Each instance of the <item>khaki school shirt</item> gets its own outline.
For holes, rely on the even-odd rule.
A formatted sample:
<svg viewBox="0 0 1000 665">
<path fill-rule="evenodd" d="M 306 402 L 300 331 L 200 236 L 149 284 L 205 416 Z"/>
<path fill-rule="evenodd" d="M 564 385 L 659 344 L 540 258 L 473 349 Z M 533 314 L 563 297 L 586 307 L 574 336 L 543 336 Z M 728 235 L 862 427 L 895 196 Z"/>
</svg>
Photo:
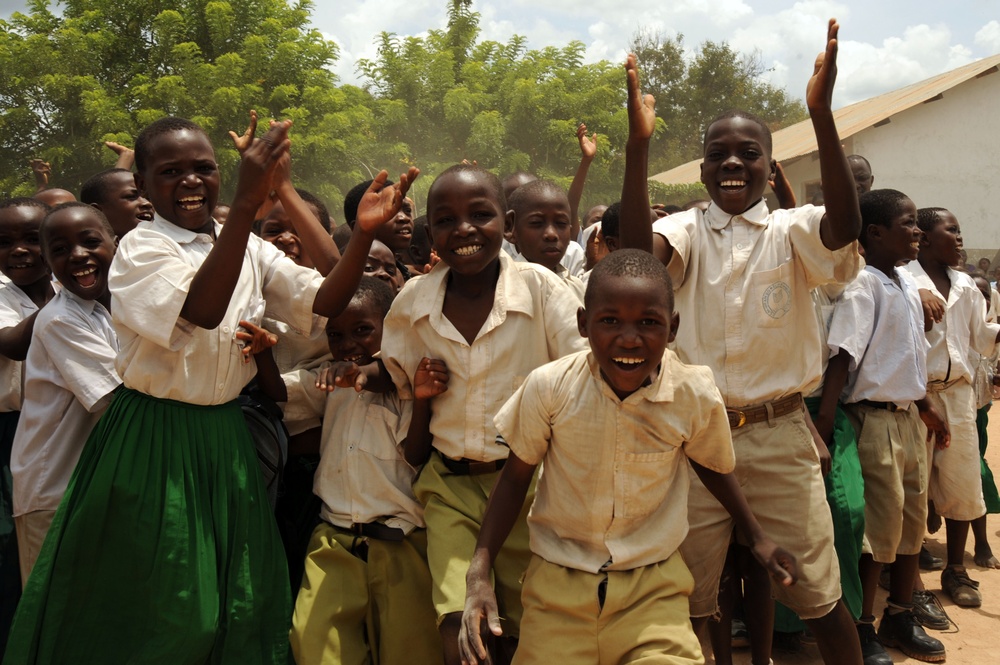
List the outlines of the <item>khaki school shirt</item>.
<svg viewBox="0 0 1000 665">
<path fill-rule="evenodd" d="M 821 332 L 809 291 L 826 283 L 846 283 L 855 277 L 861 267 L 856 242 L 833 252 L 824 246 L 820 236 L 820 223 L 826 209 L 809 205 L 797 209 L 769 211 L 763 200 L 741 215 L 730 216 L 712 203 L 705 213 L 697 209 L 662 218 L 653 224 L 653 232 L 665 237 L 674 250 L 668 269 L 675 285 L 675 310 L 681 315 L 675 347 L 683 362 L 710 367 L 727 406 L 738 407 L 757 404 L 797 393 L 809 394 L 821 381 Z"/>
<path fill-rule="evenodd" d="M 495 442 L 494 415 L 533 369 L 560 357 L 586 348 L 586 341 L 578 332 L 576 314 L 581 302 L 555 273 L 536 264 L 516 262 L 501 251 L 500 271 L 492 310 L 472 344 L 468 343 L 442 311 L 450 269 L 442 261 L 427 274 L 411 279 L 396 298 L 385 321 L 381 356 L 402 400 L 412 400 L 412 381 L 420 361 L 424 357 L 443 360 L 449 369 L 448 391 L 433 399 L 430 426 L 434 447 L 442 454 L 453 459 L 467 458 L 478 461 L 492 461 L 506 458 L 509 449 Z"/>
<path fill-rule="evenodd" d="M 34 303 L 19 287 L 9 281 L 0 282 L 0 328 L 14 327 L 26 318 L 39 310 Z M 20 411 L 22 399 L 23 367 L 22 362 L 9 359 L 5 356 L 0 355 L 0 412 Z"/>
<path fill-rule="evenodd" d="M 688 532 L 687 497 L 689 486 L 688 459 L 723 474 L 734 470 L 735 459 L 726 411 L 709 369 L 683 364 L 674 352 L 666 349 L 657 379 L 621 401 L 603 379 L 592 352 L 576 353 L 536 369 L 493 419 L 499 432 L 515 455 L 529 464 L 544 464 L 528 519 L 531 551 L 552 563 L 589 572 L 632 569 L 667 559 L 679 546 Z"/>
</svg>

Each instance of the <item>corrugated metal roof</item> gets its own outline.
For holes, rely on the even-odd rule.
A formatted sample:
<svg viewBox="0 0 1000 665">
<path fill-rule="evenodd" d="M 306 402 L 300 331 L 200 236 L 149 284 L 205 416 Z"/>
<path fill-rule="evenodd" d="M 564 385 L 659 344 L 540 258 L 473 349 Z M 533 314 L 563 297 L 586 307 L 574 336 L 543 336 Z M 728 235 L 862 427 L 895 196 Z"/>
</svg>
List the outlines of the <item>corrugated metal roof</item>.
<svg viewBox="0 0 1000 665">
<path fill-rule="evenodd" d="M 918 104 L 934 99 L 948 90 L 973 78 L 997 71 L 1000 61 L 1000 53 L 925 80 L 842 108 L 834 112 L 835 121 L 842 140 L 883 121 Z M 816 141 L 811 122 L 809 119 L 773 133 L 773 157 L 779 161 L 786 161 L 817 151 Z M 650 177 L 650 179 L 667 184 L 695 183 L 700 181 L 700 158 Z"/>
</svg>

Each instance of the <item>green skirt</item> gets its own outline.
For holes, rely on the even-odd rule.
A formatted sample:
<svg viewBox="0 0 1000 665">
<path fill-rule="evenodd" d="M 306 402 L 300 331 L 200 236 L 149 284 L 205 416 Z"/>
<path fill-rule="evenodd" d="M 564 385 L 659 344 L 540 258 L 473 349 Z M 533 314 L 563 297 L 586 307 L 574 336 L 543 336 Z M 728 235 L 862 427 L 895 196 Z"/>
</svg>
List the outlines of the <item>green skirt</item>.
<svg viewBox="0 0 1000 665">
<path fill-rule="evenodd" d="M 238 404 L 199 406 L 155 398 L 122 387 L 88 440 L 28 582 L 15 619 L 3 665 L 62 664 L 238 664 L 287 664 L 291 609 L 285 559 L 272 514 L 269 509 L 252 442 Z"/>
<path fill-rule="evenodd" d="M 1000 495 L 992 471 L 986 461 L 985 456 L 988 444 L 987 428 L 988 424 L 988 415 L 991 405 L 987 405 L 977 410 L 977 425 L 981 463 L 981 477 L 983 493 L 988 515 L 1000 513 Z"/>
<path fill-rule="evenodd" d="M 12 481 L 10 469 L 12 446 L 20 411 L 0 412 L 0 655 L 5 650 L 10 627 L 21 593 L 20 571 L 12 502 Z"/>
</svg>

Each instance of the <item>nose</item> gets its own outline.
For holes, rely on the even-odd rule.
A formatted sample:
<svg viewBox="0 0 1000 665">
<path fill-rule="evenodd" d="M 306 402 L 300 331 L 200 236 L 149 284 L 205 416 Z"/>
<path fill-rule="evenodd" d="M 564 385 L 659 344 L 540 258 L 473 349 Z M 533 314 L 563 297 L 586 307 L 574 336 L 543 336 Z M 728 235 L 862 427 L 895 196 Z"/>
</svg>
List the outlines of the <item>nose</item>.
<svg viewBox="0 0 1000 665">
<path fill-rule="evenodd" d="M 200 185 L 200 180 L 197 175 L 197 174 L 192 171 L 185 174 L 182 179 L 182 185 L 189 187 L 196 187 Z"/>
<path fill-rule="evenodd" d="M 724 160 L 722 164 L 723 168 L 736 168 L 741 166 L 741 163 L 739 159 L 736 154 L 731 154 Z"/>
<path fill-rule="evenodd" d="M 548 224 L 543 227 L 543 238 L 547 240 L 558 240 L 558 234 L 556 233 L 555 226 L 550 224 Z"/>
<path fill-rule="evenodd" d="M 143 211 L 152 210 L 152 206 L 150 202 L 145 198 L 141 196 L 137 199 L 138 205 L 138 209 Z"/>
<path fill-rule="evenodd" d="M 70 253 L 70 260 L 80 260 L 88 258 L 88 251 L 81 245 L 77 244 L 72 246 Z"/>
</svg>

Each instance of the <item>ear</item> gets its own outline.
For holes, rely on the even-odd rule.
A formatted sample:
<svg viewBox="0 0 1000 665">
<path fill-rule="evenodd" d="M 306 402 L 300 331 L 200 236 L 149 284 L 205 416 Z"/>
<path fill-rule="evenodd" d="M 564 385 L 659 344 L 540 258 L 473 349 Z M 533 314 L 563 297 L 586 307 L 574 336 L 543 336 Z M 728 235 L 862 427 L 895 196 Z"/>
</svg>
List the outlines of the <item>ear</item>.
<svg viewBox="0 0 1000 665">
<path fill-rule="evenodd" d="M 428 220 L 428 223 L 424 225 L 424 231 L 427 237 L 428 242 L 431 248 L 434 248 L 433 236 L 432 235 L 430 222 Z M 427 256 L 428 260 L 431 257 Z"/>
<path fill-rule="evenodd" d="M 504 227 L 504 237 L 510 242 L 516 244 L 515 221 L 516 216 L 513 209 L 506 211 Z"/>
<path fill-rule="evenodd" d="M 103 209 L 100 203 L 91 203 L 90 206 L 102 212 L 103 212 Z"/>
<path fill-rule="evenodd" d="M 619 239 L 616 237 L 608 237 L 601 235 L 607 248 L 609 252 L 613 252 L 619 250 Z"/>
<path fill-rule="evenodd" d="M 771 159 L 769 165 L 769 181 L 773 181 L 776 177 L 777 173 L 777 164 L 775 159 Z"/>
<path fill-rule="evenodd" d="M 146 193 L 144 187 L 144 177 L 141 172 L 137 171 L 134 175 L 134 179 L 136 187 L 142 197 L 147 198 Z"/>
<path fill-rule="evenodd" d="M 674 312 L 671 318 L 670 324 L 670 328 L 667 342 L 668 344 L 674 342 L 678 330 L 679 324 L 679 312 Z"/>
<path fill-rule="evenodd" d="M 577 318 L 578 330 L 583 338 L 588 338 L 587 325 L 587 318 L 586 311 L 584 307 L 579 307 L 577 313 Z"/>
<path fill-rule="evenodd" d="M 702 184 L 706 184 L 704 172 L 704 162 L 703 162 L 699 165 L 700 173 L 700 181 Z"/>
</svg>

